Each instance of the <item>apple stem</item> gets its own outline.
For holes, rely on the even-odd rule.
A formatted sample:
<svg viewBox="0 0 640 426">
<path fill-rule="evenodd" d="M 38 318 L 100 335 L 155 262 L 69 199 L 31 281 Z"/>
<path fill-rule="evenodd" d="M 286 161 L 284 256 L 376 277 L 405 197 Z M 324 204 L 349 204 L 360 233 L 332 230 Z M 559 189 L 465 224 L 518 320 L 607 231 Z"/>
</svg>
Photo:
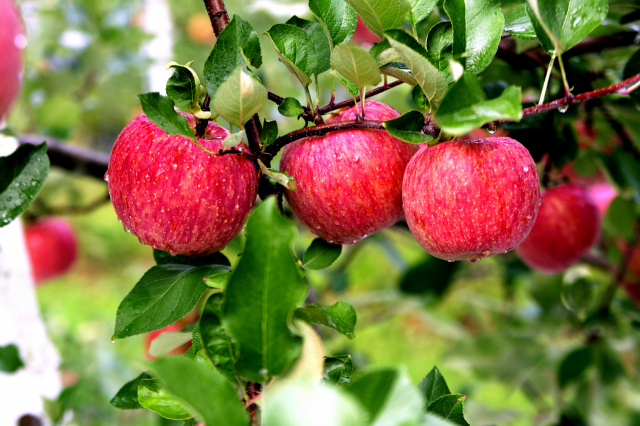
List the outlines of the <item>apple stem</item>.
<svg viewBox="0 0 640 426">
<path fill-rule="evenodd" d="M 543 86 L 538 104 L 539 106 L 543 104 L 545 98 L 546 92 L 553 67 L 554 62 L 557 54 L 553 54 L 550 61 L 545 78 Z"/>
</svg>

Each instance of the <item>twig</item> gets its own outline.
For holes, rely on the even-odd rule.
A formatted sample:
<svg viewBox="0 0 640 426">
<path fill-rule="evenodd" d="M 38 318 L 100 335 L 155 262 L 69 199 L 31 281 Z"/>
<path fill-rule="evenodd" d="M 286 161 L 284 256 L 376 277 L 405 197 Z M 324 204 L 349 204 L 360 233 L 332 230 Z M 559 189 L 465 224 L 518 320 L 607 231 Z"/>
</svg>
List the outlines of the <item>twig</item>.
<svg viewBox="0 0 640 426">
<path fill-rule="evenodd" d="M 358 96 L 354 99 L 350 99 L 342 102 L 336 103 L 331 102 L 327 105 L 323 107 L 317 109 L 317 113 L 320 115 L 328 114 L 326 113 L 343 108 L 353 106 L 355 105 L 355 102 L 360 102 L 360 96 Z M 371 90 L 365 94 L 365 98 L 371 97 L 386 91 L 403 83 L 402 81 L 396 79 L 396 81 L 389 83 L 385 86 L 384 85 Z"/>
</svg>

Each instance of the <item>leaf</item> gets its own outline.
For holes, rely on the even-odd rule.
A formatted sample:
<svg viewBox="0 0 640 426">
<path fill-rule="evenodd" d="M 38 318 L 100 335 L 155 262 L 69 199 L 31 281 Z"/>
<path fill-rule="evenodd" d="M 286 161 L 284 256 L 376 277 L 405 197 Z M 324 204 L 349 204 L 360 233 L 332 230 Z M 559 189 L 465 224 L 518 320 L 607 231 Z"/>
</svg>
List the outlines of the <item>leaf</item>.
<svg viewBox="0 0 640 426">
<path fill-rule="evenodd" d="M 224 272 L 218 273 L 207 277 L 205 282 L 209 287 L 221 289 L 225 289 L 232 274 L 232 272 Z"/>
<path fill-rule="evenodd" d="M 412 384 L 407 374 L 401 371 L 390 369 L 382 369 L 359 376 L 347 389 L 350 394 L 354 395 L 369 413 L 371 426 L 395 426 L 419 424 L 424 409 L 422 399 L 416 389 Z"/>
<path fill-rule="evenodd" d="M 560 388 L 564 388 L 569 383 L 579 378 L 593 362 L 593 350 L 590 346 L 586 346 L 574 350 L 571 352 L 561 361 L 558 372 L 558 383 Z"/>
<path fill-rule="evenodd" d="M 409 0 L 411 8 L 405 17 L 405 21 L 409 23 L 410 25 L 415 26 L 421 21 L 427 18 L 438 2 L 437 0 Z"/>
<path fill-rule="evenodd" d="M 315 72 L 318 60 L 313 42 L 310 37 L 304 30 L 293 25 L 285 24 L 275 24 L 269 30 L 265 32 L 279 56 L 280 60 L 291 73 L 301 82 L 304 87 L 308 87 L 311 82 L 311 77 Z"/>
<path fill-rule="evenodd" d="M 215 252 L 207 255 L 195 257 L 180 255 L 176 255 L 174 256 L 165 251 L 159 250 L 153 250 L 154 259 L 157 265 L 174 264 L 193 266 L 218 265 L 226 266 L 230 267 L 230 263 L 226 256 L 220 252 Z"/>
<path fill-rule="evenodd" d="M 440 299 L 449 287 L 459 264 L 458 262 L 449 262 L 430 256 L 408 270 L 400 280 L 400 290 L 405 293 L 428 295 Z"/>
<path fill-rule="evenodd" d="M 302 262 L 302 266 L 309 269 L 318 270 L 326 268 L 335 262 L 340 256 L 342 249 L 342 245 L 338 244 L 332 244 L 321 238 L 316 238 L 307 249 L 304 254 Z"/>
<path fill-rule="evenodd" d="M 266 378 L 282 373 L 300 353 L 301 339 L 293 334 L 289 328 L 290 320 L 294 310 L 306 298 L 307 288 L 300 275 L 296 259 L 292 255 L 290 247 L 295 235 L 295 227 L 278 213 L 274 197 L 269 197 L 254 210 L 247 223 L 246 231 L 247 239 L 243 254 L 225 292 L 224 323 L 240 345 L 240 355 L 236 363 L 237 372 L 247 380 L 263 382 Z"/>
<path fill-rule="evenodd" d="M 617 196 L 610 204 L 603 221 L 603 229 L 613 234 L 621 236 L 630 242 L 633 240 L 634 230 L 634 224 L 638 218 L 637 207 L 637 203 L 632 200 L 628 200 L 621 196 Z"/>
<path fill-rule="evenodd" d="M 406 0 L 345 0 L 356 12 L 360 16 L 367 27 L 375 34 L 382 39 L 384 39 L 384 34 L 387 30 L 401 27 L 404 21 L 405 16 L 411 8 L 411 4 Z"/>
<path fill-rule="evenodd" d="M 46 153 L 47 149 L 46 142 L 39 145 L 22 144 L 18 147 L 16 151 L 7 157 L 0 157 L 0 227 L 5 226 L 25 211 L 43 186 L 49 171 L 49 159 Z"/>
<path fill-rule="evenodd" d="M 418 389 L 425 399 L 425 407 L 427 407 L 437 399 L 445 395 L 451 394 L 444 378 L 436 366 L 433 367 L 433 368 L 418 385 Z"/>
<path fill-rule="evenodd" d="M 167 82 L 166 87 L 167 96 L 173 100 L 176 106 L 183 108 L 187 108 L 198 102 L 200 95 L 199 91 L 200 87 L 198 76 L 190 67 L 192 61 L 186 65 L 181 65 L 172 61 L 167 65 L 167 69 L 174 68 L 174 72 Z"/>
<path fill-rule="evenodd" d="M 453 77 L 449 69 L 451 61 L 453 57 L 453 28 L 450 21 L 438 23 L 431 28 L 427 37 L 426 46 L 429 60 L 443 75 L 447 83 L 453 83 Z"/>
<path fill-rule="evenodd" d="M 331 49 L 338 44 L 348 41 L 354 33 L 357 23 L 357 13 L 343 0 L 309 0 L 309 7 L 319 20 L 330 42 Z"/>
<path fill-rule="evenodd" d="M 296 190 L 296 180 L 287 173 L 269 169 L 261 162 L 263 161 L 258 160 L 259 167 L 261 172 L 268 178 L 271 184 L 276 185 L 280 185 L 289 190 L 294 191 Z"/>
<path fill-rule="evenodd" d="M 636 195 L 640 195 L 640 164 L 629 154 L 620 148 L 615 148 L 612 156 L 607 156 L 603 154 L 599 154 L 599 158 L 605 166 L 607 171 L 613 179 L 620 187 L 633 189 Z"/>
<path fill-rule="evenodd" d="M 535 30 L 527 12 L 527 8 L 526 3 L 518 6 L 510 12 L 505 21 L 504 31 L 512 35 L 522 39 L 531 40 L 537 39 Z"/>
<path fill-rule="evenodd" d="M 317 57 L 317 64 L 314 72 L 317 75 L 330 69 L 331 46 L 323 27 L 318 23 L 300 18 L 295 15 L 287 21 L 286 24 L 294 25 L 304 30 L 309 36 L 315 48 L 315 52 Z"/>
<path fill-rule="evenodd" d="M 608 11 L 608 0 L 528 0 L 527 12 L 534 27 L 538 38 L 547 52 L 561 54 L 565 52 L 584 38 L 604 20 Z"/>
<path fill-rule="evenodd" d="M 222 84 L 235 73 L 238 67 L 243 67 L 246 73 L 248 71 L 242 54 L 248 59 L 251 65 L 257 68 L 261 65 L 262 61 L 260 45 L 259 39 L 257 34 L 249 23 L 234 13 L 232 20 L 223 30 L 218 37 L 215 45 L 205 63 L 203 74 L 206 88 L 212 100 Z"/>
<path fill-rule="evenodd" d="M 354 329 L 356 324 L 357 318 L 355 310 L 351 304 L 340 301 L 330 306 L 325 306 L 314 303 L 301 308 L 296 309 L 294 316 L 311 324 L 318 324 L 335 330 L 351 339 L 355 339 Z"/>
<path fill-rule="evenodd" d="M 195 411 L 196 417 L 203 420 L 208 425 L 245 426 L 249 423 L 249 419 L 239 399 L 233 386 L 217 371 L 184 357 L 168 357 L 152 362 L 151 367 L 165 384 L 169 392 L 182 400 Z"/>
<path fill-rule="evenodd" d="M 215 94 L 211 99 L 211 105 L 212 109 L 230 123 L 238 127 L 242 127 L 253 115 L 257 113 L 268 99 L 268 92 L 256 78 L 247 74 L 240 65 L 219 87 Z"/>
<path fill-rule="evenodd" d="M 345 44 L 341 44 L 334 49 L 331 55 L 331 65 L 334 69 L 348 80 L 352 82 L 361 90 L 367 85 L 374 86 L 381 82 L 381 76 L 374 58 L 365 50 L 357 46 Z"/>
<path fill-rule="evenodd" d="M 184 136 L 192 140 L 196 140 L 194 134 L 184 116 L 175 111 L 174 106 L 174 102 L 171 98 L 163 96 L 156 92 L 137 95 L 144 113 L 148 118 L 162 130 L 169 135 L 179 135 Z"/>
<path fill-rule="evenodd" d="M 430 413 L 426 413 L 424 417 L 424 419 L 420 426 L 453 426 L 455 423 L 448 421 L 437 415 Z"/>
<path fill-rule="evenodd" d="M 635 75 L 640 73 L 640 48 L 631 56 L 629 60 L 625 66 L 623 73 L 623 78 L 626 79 L 630 78 Z M 628 95 L 637 102 L 640 103 L 640 90 L 636 89 Z"/>
<path fill-rule="evenodd" d="M 333 70 L 328 73 L 328 76 L 331 76 L 337 78 L 345 87 L 348 91 L 353 97 L 357 97 L 359 94 L 359 89 L 356 84 L 355 84 L 351 82 L 334 70 Z"/>
<path fill-rule="evenodd" d="M 438 70 L 430 62 L 425 48 L 405 32 L 401 30 L 393 30 L 387 32 L 387 37 L 393 47 L 399 54 L 405 63 L 412 72 L 417 82 L 421 87 L 425 95 L 433 108 L 437 108 L 446 93 L 447 88 L 447 84 L 444 78 Z"/>
<path fill-rule="evenodd" d="M 185 420 L 193 417 L 180 399 L 170 394 L 162 383 L 157 379 L 150 378 L 142 380 L 138 388 L 138 401 L 141 406 L 155 412 L 161 416 L 169 419 L 178 420 Z"/>
<path fill-rule="evenodd" d="M 504 26 L 504 18 L 499 0 L 445 0 L 444 8 L 451 21 L 453 29 L 453 56 L 463 64 L 466 71 L 477 74 L 484 70 L 492 61 L 497 51 L 501 38 Z"/>
<path fill-rule="evenodd" d="M 436 414 L 453 423 L 462 426 L 469 426 L 463 415 L 463 405 L 465 396 L 460 394 L 451 394 L 442 396 L 434 401 L 427 407 L 427 411 Z"/>
<path fill-rule="evenodd" d="M 163 332 L 151 341 L 148 353 L 153 357 L 160 357 L 166 355 L 173 350 L 191 341 L 191 333 L 183 332 Z"/>
<path fill-rule="evenodd" d="M 240 131 L 226 136 L 222 143 L 225 148 L 232 148 L 244 142 L 246 131 L 242 130 Z"/>
<path fill-rule="evenodd" d="M 20 356 L 18 347 L 14 344 L 9 344 L 5 346 L 0 346 L 0 371 L 6 373 L 14 373 L 25 365 Z"/>
<path fill-rule="evenodd" d="M 503 119 L 519 121 L 522 115 L 521 95 L 520 88 L 513 86 L 506 88 L 498 98 L 487 100 L 484 92 L 477 77 L 472 73 L 465 71 L 463 75 L 449 90 L 436 114 L 436 118 L 443 131 L 453 135 L 462 135 L 489 122 Z"/>
<path fill-rule="evenodd" d="M 287 97 L 278 107 L 278 112 L 282 115 L 288 117 L 296 117 L 299 115 L 304 113 L 304 109 L 300 103 L 296 98 L 291 97 Z"/>
<path fill-rule="evenodd" d="M 265 118 L 263 122 L 262 131 L 260 137 L 261 142 L 266 146 L 271 145 L 277 139 L 278 133 L 278 126 L 277 121 L 267 121 Z"/>
<path fill-rule="evenodd" d="M 424 110 L 427 106 L 428 105 L 426 97 L 420 86 L 416 84 L 413 88 L 411 93 L 412 99 L 413 104 L 418 108 L 422 110 Z"/>
<path fill-rule="evenodd" d="M 110 404 L 119 409 L 135 409 L 142 408 L 138 400 L 138 388 L 142 380 L 151 378 L 145 371 L 136 378 L 128 382 L 124 385 L 122 387 L 111 400 Z"/>
<path fill-rule="evenodd" d="M 303 339 L 303 343 L 300 355 L 286 372 L 282 379 L 288 382 L 294 382 L 303 380 L 313 384 L 319 384 L 322 380 L 324 368 L 324 357 L 325 353 L 321 338 L 311 325 L 303 321 L 294 319 L 294 325 L 299 334 Z"/>
<path fill-rule="evenodd" d="M 343 386 L 349 384 L 354 369 L 352 360 L 350 355 L 341 355 L 343 356 L 329 357 L 325 357 L 324 368 L 323 383 L 329 385 L 336 385 Z"/>
<path fill-rule="evenodd" d="M 117 311 L 115 331 L 112 339 L 114 340 L 161 329 L 175 322 L 192 310 L 204 291 L 208 288 L 204 281 L 204 277 L 229 270 L 227 266 L 211 265 L 196 267 L 184 265 L 158 265 L 148 270 L 121 303 Z"/>
<path fill-rule="evenodd" d="M 422 133 L 422 130 L 424 126 L 425 118 L 421 112 L 413 110 L 397 118 L 384 122 L 383 127 L 394 137 L 406 142 L 416 144 L 427 142 L 434 139 L 429 135 Z"/>
<path fill-rule="evenodd" d="M 388 76 L 398 79 L 411 86 L 416 86 L 418 83 L 411 71 L 404 63 L 400 62 L 391 62 L 379 68 L 381 73 Z"/>
<path fill-rule="evenodd" d="M 197 328 L 202 339 L 203 345 L 206 351 L 217 370 L 227 378 L 230 382 L 235 383 L 237 374 L 235 367 L 235 363 L 238 357 L 238 344 L 232 338 L 227 329 L 222 322 L 222 316 L 224 301 L 224 295 L 221 293 L 210 295 L 204 306 Z"/>
</svg>

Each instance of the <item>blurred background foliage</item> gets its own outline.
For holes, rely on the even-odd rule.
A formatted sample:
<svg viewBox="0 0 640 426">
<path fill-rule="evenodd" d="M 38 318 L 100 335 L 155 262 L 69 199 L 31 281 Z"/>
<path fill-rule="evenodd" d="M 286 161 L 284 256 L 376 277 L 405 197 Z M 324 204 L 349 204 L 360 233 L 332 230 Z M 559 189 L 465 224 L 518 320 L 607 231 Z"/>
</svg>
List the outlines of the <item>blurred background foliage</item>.
<svg viewBox="0 0 640 426">
<path fill-rule="evenodd" d="M 308 271 L 311 300 L 328 304 L 341 300 L 353 303 L 359 317 L 353 342 L 326 329 L 320 330 L 329 355 L 351 353 L 358 369 L 389 365 L 405 365 L 415 384 L 436 364 L 453 390 L 467 395 L 465 416 L 473 425 L 569 425 L 598 424 L 640 425 L 640 315 L 636 303 L 619 289 L 604 311 L 598 302 L 612 290 L 613 273 L 597 266 L 581 262 L 562 275 L 548 276 L 532 272 L 511 253 L 474 263 L 447 263 L 430 257 L 418 246 L 406 227 L 398 225 L 371 236 L 354 246 L 347 246 L 338 262 L 326 271 Z M 11 132 L 37 134 L 107 153 L 123 126 L 141 111 L 135 95 L 149 90 L 147 70 L 152 63 L 143 46 L 152 38 L 143 26 L 143 13 L 155 2 L 138 0 L 18 0 L 27 26 L 29 41 L 22 94 L 7 122 Z M 150 425 L 173 424 L 147 410 L 119 411 L 108 404 L 121 385 L 138 374 L 145 357 L 144 336 L 110 342 L 117 305 L 153 262 L 152 251 L 123 230 L 108 202 L 87 213 L 69 215 L 80 240 L 80 258 L 70 273 L 36 289 L 46 326 L 62 358 L 61 372 L 66 389 L 59 401 L 50 403 L 50 410 L 73 409 L 73 422 L 83 425 Z M 537 161 L 547 156 L 559 177 L 566 161 L 573 161 L 572 177 L 589 181 L 587 175 L 603 177 L 601 155 L 610 155 L 617 145 L 640 149 L 640 126 L 637 103 L 628 97 L 614 96 L 570 108 L 565 114 L 548 113 L 502 127 L 528 147 Z M 215 40 L 201 1 L 168 0 L 172 26 L 172 58 L 181 64 L 194 59 L 200 69 Z M 46 211 L 90 204 L 106 196 L 106 183 L 56 169 L 27 215 L 30 219 Z M 625 65 L 637 47 L 629 46 L 566 58 L 569 80 L 578 93 L 620 82 Z M 622 254 L 617 239 L 629 231 L 637 218 L 638 187 L 619 178 L 615 182 L 621 195 L 606 215 L 601 245 L 594 249 L 612 264 L 619 266 Z M 536 102 L 544 75 L 542 67 L 520 67 L 499 56 L 480 76 L 489 95 L 498 94 L 505 83 L 523 86 L 524 102 Z M 305 2 L 226 1 L 229 14 L 237 13 L 252 23 L 258 34 L 295 14 L 311 19 Z M 265 38 L 261 37 L 264 64 L 257 72 L 266 87 L 281 96 L 305 97 Z M 591 37 L 626 31 L 638 31 L 638 21 L 627 17 L 640 9 L 635 4 L 610 2 L 610 15 Z M 411 108 L 410 87 L 403 85 L 376 98 L 404 112 Z M 281 133 L 301 127 L 303 123 L 281 117 L 271 103 L 260 114 L 278 120 Z M 443 17 L 441 5 L 418 28 L 422 37 Z M 295 250 L 300 257 L 314 236 L 301 227 Z M 223 252 L 236 263 L 244 236 L 240 235 Z M 563 96 L 560 78 L 553 78 L 547 100 Z M 321 77 L 322 105 L 329 101 L 331 83 Z M 517 54 L 536 46 L 530 41 L 514 39 Z M 502 1 L 505 16 L 519 1 Z M 347 92 L 339 87 L 337 100 L 347 99 Z"/>
</svg>

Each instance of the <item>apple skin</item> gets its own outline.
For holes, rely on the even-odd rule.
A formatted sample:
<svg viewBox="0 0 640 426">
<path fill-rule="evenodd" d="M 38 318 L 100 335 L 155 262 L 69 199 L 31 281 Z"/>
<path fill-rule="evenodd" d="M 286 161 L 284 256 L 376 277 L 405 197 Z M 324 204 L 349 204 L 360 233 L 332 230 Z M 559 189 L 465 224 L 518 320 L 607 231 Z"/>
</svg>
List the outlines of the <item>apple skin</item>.
<svg viewBox="0 0 640 426">
<path fill-rule="evenodd" d="M 440 143 L 432 147 L 423 147 L 411 160 L 406 170 L 403 185 L 403 203 L 406 220 L 410 230 L 418 242 L 429 254 L 444 260 L 468 260 L 474 262 L 488 256 L 506 252 L 514 248 L 526 237 L 533 226 L 538 210 L 540 199 L 539 183 L 536 165 L 527 149 L 516 140 L 506 137 L 451 141 Z"/>
<path fill-rule="evenodd" d="M 542 201 L 536 222 L 528 237 L 516 248 L 516 252 L 523 262 L 535 270 L 548 274 L 553 274 L 561 272 L 577 261 L 599 240 L 600 232 L 601 216 L 595 203 L 586 187 L 576 184 L 561 184 L 545 191 L 542 195 Z"/>
<path fill-rule="evenodd" d="M 124 227 L 138 237 L 142 243 L 171 253 L 192 256 L 205 255 L 222 249 L 239 233 L 256 200 L 258 184 L 257 172 L 252 162 L 237 155 L 214 156 L 203 151 L 186 137 L 166 134 L 143 114 L 135 118 L 122 130 L 113 147 L 105 180 L 107 180 L 112 203 L 116 212 Z M 204 138 L 197 138 L 206 149 L 216 152 L 223 148 L 222 140 L 229 134 L 227 130 L 210 121 Z M 193 117 L 186 115 L 191 126 L 194 122 Z"/>
<path fill-rule="evenodd" d="M 17 95 L 20 87 L 20 77 L 22 69 L 22 51 L 25 41 L 24 32 L 18 10 L 11 0 L 0 0 L 0 52 L 2 52 L 2 66 L 0 66 L 0 122 L 8 111 L 11 104 Z"/>
<path fill-rule="evenodd" d="M 601 217 L 605 216 L 608 210 L 609 206 L 613 200 L 617 195 L 617 190 L 613 186 L 606 182 L 604 182 L 591 185 L 588 188 L 589 192 L 597 207 L 600 213 Z"/>
<path fill-rule="evenodd" d="M 370 45 L 381 42 L 381 39 L 377 35 L 367 28 L 360 16 L 358 16 L 355 31 L 352 37 L 352 40 L 361 45 L 366 44 Z"/>
<path fill-rule="evenodd" d="M 403 142 L 391 136 L 384 130 L 353 129 L 331 132 L 326 135 L 303 138 L 284 147 L 280 163 L 280 170 L 286 172 L 296 180 L 297 190 L 285 192 L 285 197 L 294 213 L 311 231 L 327 241 L 338 244 L 352 244 L 395 223 L 403 217 L 401 185 L 405 167 L 418 148 L 414 145 Z M 385 104 L 375 101 L 365 101 L 365 118 L 372 120 L 387 120 L 401 116 L 397 111 Z M 348 107 L 326 121 L 335 122 L 355 119 L 356 114 L 360 111 L 359 107 Z"/>
<path fill-rule="evenodd" d="M 24 232 L 27 250 L 35 283 L 39 284 L 47 280 L 63 274 L 71 267 L 77 257 L 77 241 L 74 229 L 66 219 L 53 217 L 40 220 L 26 226 Z"/>
</svg>

